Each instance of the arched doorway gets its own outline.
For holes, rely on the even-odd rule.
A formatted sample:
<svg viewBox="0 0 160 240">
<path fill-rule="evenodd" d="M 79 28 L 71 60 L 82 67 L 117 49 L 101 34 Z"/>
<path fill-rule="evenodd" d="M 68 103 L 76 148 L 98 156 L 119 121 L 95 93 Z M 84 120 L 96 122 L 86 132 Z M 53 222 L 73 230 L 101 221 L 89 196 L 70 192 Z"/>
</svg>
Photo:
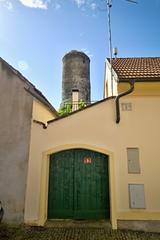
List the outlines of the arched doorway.
<svg viewBox="0 0 160 240">
<path fill-rule="evenodd" d="M 78 149 L 74 149 L 66 150 L 52 154 L 50 157 L 49 180 L 48 203 L 48 219 L 108 219 L 110 216 L 109 191 L 108 161 L 108 156 L 104 154 L 90 150 L 77 148 Z"/>
</svg>

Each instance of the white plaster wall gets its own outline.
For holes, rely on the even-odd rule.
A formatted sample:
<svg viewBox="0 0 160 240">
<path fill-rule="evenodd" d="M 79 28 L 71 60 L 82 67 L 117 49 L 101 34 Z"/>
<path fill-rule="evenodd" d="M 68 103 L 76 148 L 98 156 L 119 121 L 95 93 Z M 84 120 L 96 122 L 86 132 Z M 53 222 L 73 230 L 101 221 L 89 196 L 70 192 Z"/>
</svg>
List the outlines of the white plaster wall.
<svg viewBox="0 0 160 240">
<path fill-rule="evenodd" d="M 118 87 L 117 85 L 118 77 L 116 73 L 112 67 L 112 81 L 111 80 L 111 67 L 108 61 L 109 60 L 106 60 L 105 65 L 105 84 L 104 89 L 105 97 L 116 96 L 118 95 Z M 112 92 L 112 82 L 113 80 L 113 95 Z"/>
</svg>

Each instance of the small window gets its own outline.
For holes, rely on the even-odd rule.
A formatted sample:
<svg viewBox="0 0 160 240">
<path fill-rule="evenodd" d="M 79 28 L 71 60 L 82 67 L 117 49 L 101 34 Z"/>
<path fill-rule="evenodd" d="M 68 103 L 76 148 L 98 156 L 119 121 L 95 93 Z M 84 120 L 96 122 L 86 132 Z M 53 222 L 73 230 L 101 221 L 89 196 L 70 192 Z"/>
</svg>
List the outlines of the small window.
<svg viewBox="0 0 160 240">
<path fill-rule="evenodd" d="M 139 149 L 137 148 L 127 148 L 127 152 L 128 168 L 128 173 L 135 174 L 140 174 L 140 168 L 139 153 Z"/>
<path fill-rule="evenodd" d="M 129 207 L 133 209 L 145 209 L 145 201 L 144 186 L 143 184 L 129 184 Z"/>
</svg>

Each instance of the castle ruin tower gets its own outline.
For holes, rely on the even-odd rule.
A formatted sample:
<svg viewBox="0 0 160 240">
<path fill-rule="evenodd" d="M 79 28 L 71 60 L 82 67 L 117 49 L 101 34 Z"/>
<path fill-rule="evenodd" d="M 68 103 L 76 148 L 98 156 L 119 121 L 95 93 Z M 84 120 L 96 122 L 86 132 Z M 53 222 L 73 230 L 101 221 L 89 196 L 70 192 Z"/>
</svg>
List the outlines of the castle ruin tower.
<svg viewBox="0 0 160 240">
<path fill-rule="evenodd" d="M 79 51 L 73 50 L 66 54 L 63 58 L 63 66 L 62 87 L 62 101 L 61 105 L 65 105 L 67 103 L 71 103 L 73 98 L 73 93 L 77 91 L 78 97 L 76 95 L 76 99 L 79 101 L 83 100 L 82 101 L 88 104 L 89 104 L 91 100 L 90 97 L 90 60 L 88 56 L 84 53 Z"/>
</svg>

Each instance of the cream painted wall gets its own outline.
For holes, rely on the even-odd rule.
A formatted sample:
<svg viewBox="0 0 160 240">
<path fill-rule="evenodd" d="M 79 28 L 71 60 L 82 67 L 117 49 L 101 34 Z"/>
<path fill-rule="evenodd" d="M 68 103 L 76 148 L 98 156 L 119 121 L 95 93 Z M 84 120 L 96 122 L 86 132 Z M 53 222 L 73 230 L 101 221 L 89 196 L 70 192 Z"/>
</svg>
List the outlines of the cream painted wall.
<svg viewBox="0 0 160 240">
<path fill-rule="evenodd" d="M 42 125 L 37 124 L 39 123 L 32 122 L 35 120 L 44 123 L 47 127 L 47 121 L 49 121 L 56 118 L 57 116 L 46 106 L 36 99 L 34 97 L 33 102 L 32 118 L 31 131 L 30 149 L 30 155 L 31 153 L 33 145 L 36 152 L 40 151 L 38 150 L 41 144 L 39 144 L 40 141 L 41 143 L 40 138 L 37 143 L 35 142 L 33 142 L 33 138 L 34 134 L 36 134 L 35 131 L 35 127 L 41 127 L 38 129 L 42 130 L 42 136 L 43 134 L 43 130 Z M 40 171 L 39 173 L 34 180 L 34 175 L 31 177 L 33 180 L 33 189 L 35 185 L 36 187 L 37 185 L 40 180 L 39 178 L 40 174 Z M 38 164 L 34 161 L 37 165 L 33 165 L 33 171 L 32 173 L 34 174 L 34 170 L 35 168 L 37 172 L 40 166 L 38 161 Z M 36 207 L 40 204 L 36 202 L 36 198 L 35 201 L 35 205 Z M 35 217 L 33 212 L 33 219 L 36 219 L 37 217 L 36 215 Z M 32 208 L 29 207 L 29 210 L 30 208 L 32 213 Z M 29 174 L 31 173 L 28 173 L 28 177 L 30 177 Z M 39 137 L 40 136 L 36 135 L 35 136 Z M 29 162 L 29 167 L 30 165 L 30 160 Z"/>
<path fill-rule="evenodd" d="M 52 111 L 46 106 L 36 99 L 34 97 L 33 103 L 33 107 L 32 116 L 33 120 L 35 120 L 43 122 L 45 124 L 47 124 L 47 121 L 54 119 L 56 117 L 55 113 L 52 112 L 54 111 Z"/>
<path fill-rule="evenodd" d="M 136 82 L 135 84 L 135 88 L 133 93 L 132 94 L 132 95 L 137 96 L 160 96 L 160 82 Z M 125 91 L 129 89 L 130 87 L 129 83 L 119 83 L 118 86 L 118 93 L 124 92 Z"/>
<path fill-rule="evenodd" d="M 25 223 L 32 224 L 43 225 L 47 215 L 47 200 L 48 164 L 49 154 L 58 151 L 70 148 L 82 147 L 96 150 L 101 152 L 108 153 L 110 160 L 110 178 L 112 214 L 112 224 L 118 219 L 160 219 L 160 189 L 157 183 L 157 179 L 159 179 L 160 159 L 160 150 L 159 143 L 160 129 L 159 125 L 160 121 L 160 113 L 159 109 L 160 103 L 160 97 L 134 97 L 128 96 L 121 98 L 121 103 L 132 103 L 132 111 L 121 111 L 121 120 L 119 124 L 115 124 L 115 104 L 114 99 L 108 100 L 94 106 L 85 109 L 68 117 L 53 122 L 49 124 L 47 129 L 43 129 L 40 125 L 33 123 L 30 152 L 27 186 L 25 205 Z M 133 183 L 144 184 L 145 190 L 146 209 L 142 210 L 134 210 L 129 208 L 128 187 L 128 183 Z M 126 147 L 138 147 L 140 151 L 140 160 L 141 174 L 128 174 Z M 116 228 L 116 224 L 113 226 Z"/>
</svg>

